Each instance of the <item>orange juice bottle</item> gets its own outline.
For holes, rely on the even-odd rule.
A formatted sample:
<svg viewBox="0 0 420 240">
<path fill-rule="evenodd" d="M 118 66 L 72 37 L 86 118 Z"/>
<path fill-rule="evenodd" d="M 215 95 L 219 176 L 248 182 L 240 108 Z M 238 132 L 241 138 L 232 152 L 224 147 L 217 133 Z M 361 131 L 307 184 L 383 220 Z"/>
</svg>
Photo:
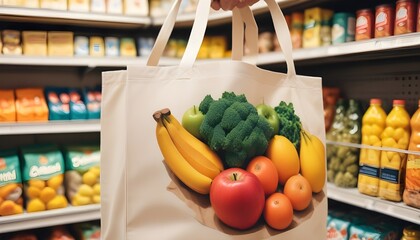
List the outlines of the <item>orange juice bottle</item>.
<svg viewBox="0 0 420 240">
<path fill-rule="evenodd" d="M 379 187 L 379 196 L 385 199 L 395 201 L 402 201 L 402 193 L 404 189 L 406 158 L 406 154 L 393 151 L 382 151 L 381 156 L 381 163 Z M 393 107 L 386 119 L 386 127 L 381 136 L 382 147 L 387 147 L 391 148 L 407 150 L 410 138 L 410 117 L 405 108 L 405 100 L 393 100 Z"/>
<path fill-rule="evenodd" d="M 358 190 L 362 193 L 373 196 L 378 196 L 379 188 L 379 179 L 380 161 L 381 151 L 377 150 L 362 148 L 360 152 L 359 163 Z M 362 139 L 361 143 L 364 145 L 368 145 L 377 147 L 381 147 L 381 134 L 385 128 L 387 115 L 381 105 L 382 103 L 381 99 L 370 99 L 370 105 L 363 116 L 362 121 Z"/>
<path fill-rule="evenodd" d="M 415 207 L 420 208 L 420 155 L 408 154 L 407 161 L 406 173 L 405 184 L 405 188 L 403 196 L 403 201 L 408 205 Z M 419 108 L 413 115 L 410 121 L 411 131 L 411 135 L 408 150 L 420 152 L 420 99 L 418 103 Z"/>
</svg>

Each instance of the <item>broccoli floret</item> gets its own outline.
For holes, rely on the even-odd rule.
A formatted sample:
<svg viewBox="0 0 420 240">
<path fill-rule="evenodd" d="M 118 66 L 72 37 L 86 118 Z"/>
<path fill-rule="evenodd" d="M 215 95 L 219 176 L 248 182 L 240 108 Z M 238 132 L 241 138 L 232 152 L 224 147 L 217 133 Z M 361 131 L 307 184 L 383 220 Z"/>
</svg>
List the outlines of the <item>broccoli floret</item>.
<svg viewBox="0 0 420 240">
<path fill-rule="evenodd" d="M 200 105 L 200 109 L 205 115 L 203 122 L 200 127 L 200 133 L 203 137 L 204 142 L 212 149 L 217 152 L 224 162 L 226 167 L 240 167 L 245 168 L 250 159 L 257 155 L 262 155 L 265 151 L 268 145 L 268 140 L 272 137 L 273 131 L 268 122 L 261 118 L 253 105 L 249 103 L 244 95 L 237 95 L 232 92 L 224 92 L 219 100 L 214 100 L 209 95 L 205 97 Z"/>
<path fill-rule="evenodd" d="M 294 108 L 292 103 L 287 104 L 283 101 L 281 101 L 279 105 L 274 108 L 275 110 L 278 114 L 280 121 L 279 132 L 278 134 L 283 136 L 287 138 L 294 144 L 295 148 L 299 151 L 300 143 L 300 136 L 301 124 L 300 119 L 295 113 Z"/>
</svg>

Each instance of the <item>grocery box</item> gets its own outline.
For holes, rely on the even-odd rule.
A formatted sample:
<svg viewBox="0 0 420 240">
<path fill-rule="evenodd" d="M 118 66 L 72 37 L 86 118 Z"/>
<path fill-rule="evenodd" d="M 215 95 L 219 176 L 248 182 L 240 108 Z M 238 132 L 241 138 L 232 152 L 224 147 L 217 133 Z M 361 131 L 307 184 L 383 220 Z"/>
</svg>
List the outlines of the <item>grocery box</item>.
<svg viewBox="0 0 420 240">
<path fill-rule="evenodd" d="M 46 101 L 44 96 L 44 92 L 42 88 L 25 88 L 21 89 L 15 89 L 16 100 L 15 105 L 16 103 L 16 116 L 18 122 L 37 121 L 48 121 L 48 109 Z"/>
<path fill-rule="evenodd" d="M 100 153 L 99 146 L 66 146 L 64 149 L 64 156 L 66 167 L 65 179 L 66 195 L 72 205 L 76 206 L 100 203 Z"/>
<path fill-rule="evenodd" d="M 5 55 L 21 55 L 22 53 L 21 40 L 21 35 L 20 31 L 12 30 L 3 30 L 2 33 L 2 40 L 3 44 L 2 49 L 2 53 Z"/>
<path fill-rule="evenodd" d="M 118 38 L 114 37 L 105 37 L 105 54 L 106 56 L 110 56 L 115 57 L 120 55 L 120 43 Z"/>
<path fill-rule="evenodd" d="M 68 89 L 64 88 L 59 88 L 49 87 L 45 89 L 45 97 L 46 95 L 49 111 L 49 120 L 69 120 L 70 118 L 70 98 L 68 93 Z"/>
<path fill-rule="evenodd" d="M 125 0 L 124 3 L 124 14 L 128 15 L 139 16 L 148 16 L 149 11 L 149 7 L 148 0 Z"/>
<path fill-rule="evenodd" d="M 47 32 L 45 31 L 23 31 L 22 33 L 23 53 L 24 55 L 31 56 L 47 56 Z"/>
<path fill-rule="evenodd" d="M 41 8 L 44 8 L 58 10 L 67 10 L 67 0 L 40 0 L 40 4 Z"/>
<path fill-rule="evenodd" d="M 0 122 L 15 122 L 16 120 L 15 96 L 13 90 L 0 90 Z"/>
<path fill-rule="evenodd" d="M 87 119 L 87 109 L 82 97 L 81 91 L 78 89 L 69 89 L 70 105 L 70 119 L 74 120 L 79 119 Z"/>
<path fill-rule="evenodd" d="M 120 55 L 124 57 L 135 57 L 137 53 L 137 51 L 134 39 L 132 38 L 121 38 L 120 47 Z"/>
<path fill-rule="evenodd" d="M 85 12 L 89 12 L 90 2 L 89 0 L 69 0 L 68 5 L 68 10 L 70 11 Z"/>
<path fill-rule="evenodd" d="M 22 171 L 26 202 L 26 208 L 27 212 L 35 212 L 68 207 L 68 203 L 64 193 L 65 193 L 63 181 L 65 168 L 62 154 L 57 145 L 34 145 L 32 146 L 22 147 L 21 151 L 23 164 Z"/>
<path fill-rule="evenodd" d="M 98 57 L 102 57 L 105 55 L 105 51 L 104 40 L 102 37 L 96 36 L 92 36 L 89 40 L 89 55 L 92 56 Z"/>
<path fill-rule="evenodd" d="M 21 173 L 19 158 L 16 150 L 4 150 L 0 152 L 0 217 L 3 216 L 18 214 L 23 213 L 23 191 Z"/>
<path fill-rule="evenodd" d="M 73 32 L 64 32 L 62 31 L 58 32 L 54 31 L 50 31 L 49 33 L 48 31 L 48 55 L 51 56 L 65 56 L 72 57 L 74 53 L 73 38 Z"/>
<path fill-rule="evenodd" d="M 85 88 L 84 91 L 84 99 L 88 112 L 88 119 L 98 119 L 100 118 L 101 108 L 101 93 L 99 89 L 97 88 Z"/>
<path fill-rule="evenodd" d="M 89 48 L 89 38 L 85 36 L 75 36 L 74 39 L 74 55 L 77 56 L 88 56 L 89 54 L 90 49 Z"/>
</svg>

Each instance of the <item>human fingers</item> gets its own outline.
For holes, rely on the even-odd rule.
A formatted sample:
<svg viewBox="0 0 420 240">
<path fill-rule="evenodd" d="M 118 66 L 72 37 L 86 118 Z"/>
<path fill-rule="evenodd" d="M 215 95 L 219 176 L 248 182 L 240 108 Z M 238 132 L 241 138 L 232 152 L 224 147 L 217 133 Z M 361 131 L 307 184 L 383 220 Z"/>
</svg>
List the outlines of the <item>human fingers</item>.
<svg viewBox="0 0 420 240">
<path fill-rule="evenodd" d="M 213 0 L 211 3 L 211 7 L 215 10 L 219 10 L 221 8 L 220 4 L 220 0 Z"/>
<path fill-rule="evenodd" d="M 243 0 L 220 0 L 220 4 L 222 9 L 226 11 L 227 10 L 231 10 L 235 7 L 241 2 L 239 1 L 245 1 Z"/>
<path fill-rule="evenodd" d="M 241 8 L 247 6 L 251 6 L 260 0 L 242 0 L 241 2 L 240 0 L 237 6 L 239 8 Z"/>
</svg>

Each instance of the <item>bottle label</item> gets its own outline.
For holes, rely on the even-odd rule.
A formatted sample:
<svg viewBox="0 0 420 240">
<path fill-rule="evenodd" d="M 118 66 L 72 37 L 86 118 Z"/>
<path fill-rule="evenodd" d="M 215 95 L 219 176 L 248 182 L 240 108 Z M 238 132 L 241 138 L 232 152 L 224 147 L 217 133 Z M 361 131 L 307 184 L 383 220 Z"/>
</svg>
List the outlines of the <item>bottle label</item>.
<svg viewBox="0 0 420 240">
<path fill-rule="evenodd" d="M 382 168 L 380 173 L 381 179 L 391 183 L 393 183 L 397 184 L 399 181 L 399 170 L 386 168 Z"/>
<path fill-rule="evenodd" d="M 397 11 L 396 18 L 396 25 L 401 26 L 407 25 L 406 24 L 406 23 L 408 19 L 408 12 L 407 8 L 403 7 L 402 7 Z"/>
<path fill-rule="evenodd" d="M 377 178 L 379 178 L 379 168 L 370 166 L 368 165 L 361 165 L 359 169 L 359 174 L 361 174 L 372 177 Z"/>
<path fill-rule="evenodd" d="M 364 16 L 360 16 L 357 18 L 356 25 L 356 31 L 358 34 L 362 34 L 367 32 L 368 24 L 368 19 Z"/>
<path fill-rule="evenodd" d="M 375 25 L 377 30 L 381 31 L 384 30 L 385 26 L 388 22 L 387 18 L 387 14 L 384 12 L 380 12 L 376 17 L 376 23 Z"/>
</svg>

